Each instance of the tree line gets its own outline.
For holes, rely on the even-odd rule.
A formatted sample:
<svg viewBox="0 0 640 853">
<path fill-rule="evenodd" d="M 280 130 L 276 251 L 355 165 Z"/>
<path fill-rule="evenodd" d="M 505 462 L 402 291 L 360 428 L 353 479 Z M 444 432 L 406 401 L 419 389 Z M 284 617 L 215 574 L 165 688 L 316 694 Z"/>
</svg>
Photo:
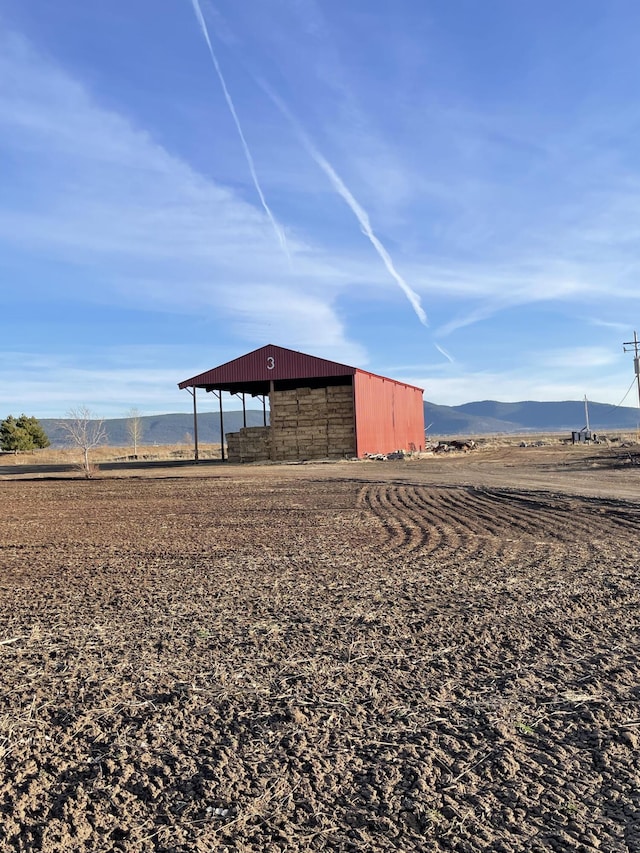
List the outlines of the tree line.
<svg viewBox="0 0 640 853">
<path fill-rule="evenodd" d="M 82 461 L 80 465 L 86 477 L 91 477 L 94 467 L 90 461 L 90 451 L 104 443 L 107 438 L 103 420 L 95 417 L 85 405 L 70 411 L 66 420 L 60 422 L 60 426 L 66 435 L 68 442 L 82 452 Z M 22 414 L 18 419 L 11 414 L 0 423 L 0 450 L 17 453 L 50 447 L 50 440 L 37 418 Z M 134 455 L 137 456 L 138 445 L 142 437 L 143 427 L 140 412 L 134 408 L 128 412 L 127 431 L 134 448 Z"/>
</svg>

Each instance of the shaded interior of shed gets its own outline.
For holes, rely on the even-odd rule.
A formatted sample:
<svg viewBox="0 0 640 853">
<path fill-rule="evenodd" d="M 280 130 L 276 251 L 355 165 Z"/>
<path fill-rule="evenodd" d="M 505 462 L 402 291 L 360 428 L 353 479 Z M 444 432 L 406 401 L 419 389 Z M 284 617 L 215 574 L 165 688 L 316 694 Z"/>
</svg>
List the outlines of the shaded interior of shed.
<svg viewBox="0 0 640 853">
<path fill-rule="evenodd" d="M 199 385 L 195 387 L 204 388 L 207 392 L 222 391 L 232 394 L 244 394 L 253 397 L 268 397 L 272 383 L 274 391 L 291 390 L 302 386 L 316 389 L 331 386 L 351 386 L 353 381 L 353 375 L 324 377 L 297 379 L 283 379 L 268 381 L 252 381 L 237 383 L 217 383 L 213 385 Z"/>
</svg>

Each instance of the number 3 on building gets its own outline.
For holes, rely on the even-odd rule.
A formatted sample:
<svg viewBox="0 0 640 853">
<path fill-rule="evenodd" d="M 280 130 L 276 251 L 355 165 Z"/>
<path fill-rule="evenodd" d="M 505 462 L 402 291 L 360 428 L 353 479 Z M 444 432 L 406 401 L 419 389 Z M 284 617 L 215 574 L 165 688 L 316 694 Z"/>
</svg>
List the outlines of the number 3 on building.
<svg viewBox="0 0 640 853">
<path fill-rule="evenodd" d="M 269 370 L 273 370 L 275 366 L 275 361 L 273 356 L 269 356 L 268 358 L 267 356 L 267 369 Z"/>
</svg>

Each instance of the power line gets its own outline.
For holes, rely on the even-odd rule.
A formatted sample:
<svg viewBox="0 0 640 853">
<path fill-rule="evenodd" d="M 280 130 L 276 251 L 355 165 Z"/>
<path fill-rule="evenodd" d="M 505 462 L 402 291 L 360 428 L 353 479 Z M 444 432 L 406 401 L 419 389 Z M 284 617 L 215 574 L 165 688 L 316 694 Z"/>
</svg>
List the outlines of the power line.
<svg viewBox="0 0 640 853">
<path fill-rule="evenodd" d="M 614 409 L 616 409 L 620 407 L 628 395 L 631 390 L 633 386 L 636 382 L 635 376 L 625 394 L 621 400 L 617 405 L 611 407 Z M 612 404 L 608 404 L 606 405 L 610 405 Z"/>
</svg>

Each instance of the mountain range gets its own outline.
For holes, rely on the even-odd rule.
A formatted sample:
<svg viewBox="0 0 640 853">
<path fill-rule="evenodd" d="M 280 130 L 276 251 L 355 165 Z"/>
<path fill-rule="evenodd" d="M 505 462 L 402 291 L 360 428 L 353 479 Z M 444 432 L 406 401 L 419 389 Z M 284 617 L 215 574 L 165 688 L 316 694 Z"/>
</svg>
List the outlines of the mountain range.
<svg viewBox="0 0 640 853">
<path fill-rule="evenodd" d="M 428 402 L 424 402 L 425 426 L 429 435 L 455 435 L 464 434 L 477 435 L 503 433 L 559 432 L 579 430 L 588 425 L 593 432 L 605 432 L 609 430 L 637 430 L 640 422 L 640 412 L 638 408 L 616 406 L 588 401 L 586 410 L 584 401 L 543 402 L 527 401 L 504 403 L 490 400 L 472 402 L 453 407 L 439 406 Z"/>
<path fill-rule="evenodd" d="M 149 416 L 140 416 L 139 421 L 140 426 L 138 444 L 143 446 L 177 444 L 193 444 L 194 423 L 192 413 L 172 413 Z M 103 424 L 107 439 L 106 444 L 117 447 L 127 447 L 133 445 L 129 432 L 130 418 L 119 418 L 117 419 L 104 419 Z M 220 443 L 220 420 L 218 412 L 203 412 L 198 414 L 198 439 L 200 444 Z M 69 444 L 68 435 L 62 425 L 65 419 L 40 419 L 41 424 L 54 447 Z M 238 431 L 243 425 L 243 411 L 224 412 L 224 429 L 225 433 Z M 262 426 L 264 422 L 263 410 L 246 410 L 246 426 Z"/>
<path fill-rule="evenodd" d="M 586 427 L 587 414 L 584 401 L 545 402 L 527 401 L 508 403 L 493 401 L 478 401 L 451 407 L 424 402 L 426 432 L 430 436 L 477 436 L 489 434 L 509 434 L 555 432 L 569 432 Z M 174 413 L 140 417 L 141 436 L 138 442 L 142 445 L 189 444 L 193 443 L 193 418 L 191 414 Z M 633 407 L 620 407 L 594 402 L 588 402 L 589 427 L 595 432 L 604 432 L 612 430 L 637 430 L 640 423 L 640 409 Z M 220 442 L 220 422 L 218 412 L 205 412 L 198 415 L 199 442 L 203 444 Z M 128 431 L 128 418 L 104 420 L 104 426 L 108 445 L 125 447 L 132 444 Z M 41 423 L 53 446 L 60 446 L 68 443 L 61 421 L 53 419 L 40 419 Z M 224 412 L 224 433 L 237 431 L 244 424 L 242 411 Z M 246 410 L 247 426 L 263 426 L 263 412 L 259 410 Z"/>
</svg>

